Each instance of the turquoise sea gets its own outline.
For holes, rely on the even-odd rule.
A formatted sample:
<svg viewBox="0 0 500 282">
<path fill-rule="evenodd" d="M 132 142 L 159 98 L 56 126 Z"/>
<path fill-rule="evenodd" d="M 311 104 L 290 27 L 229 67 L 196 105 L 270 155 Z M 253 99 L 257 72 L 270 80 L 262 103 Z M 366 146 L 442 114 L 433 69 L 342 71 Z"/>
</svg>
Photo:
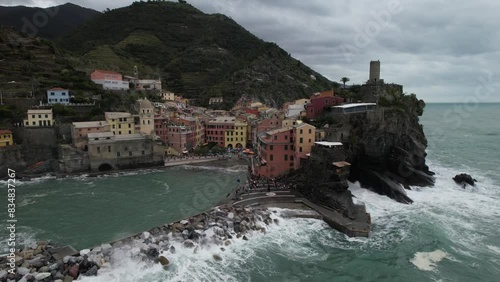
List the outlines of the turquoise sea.
<svg viewBox="0 0 500 282">
<path fill-rule="evenodd" d="M 421 120 L 429 143 L 427 160 L 431 170 L 437 174 L 435 187 L 415 188 L 407 193 L 415 202 L 411 205 L 404 205 L 359 187 L 358 183 L 352 183 L 350 188 L 358 201 L 364 202 L 372 216 L 373 227 L 370 238 L 350 238 L 331 229 L 323 221 L 311 219 L 280 219 L 280 224 L 269 228 L 266 234 L 254 234 L 249 241 L 237 240 L 222 253 L 215 245 L 196 252 L 177 246 L 177 253 L 171 257 L 172 265 L 166 272 L 159 266 L 126 259 L 114 265 L 111 271 L 83 281 L 156 281 L 492 281 L 500 281 L 500 104 L 481 104 L 476 106 L 456 104 L 428 104 Z M 49 240 L 61 245 L 69 244 L 77 248 L 91 247 L 104 242 L 120 238 L 206 210 L 227 194 L 235 186 L 237 178 L 245 177 L 245 166 L 222 168 L 184 166 L 162 170 L 144 170 L 99 177 L 76 177 L 64 179 L 45 177 L 17 184 L 18 243 L 32 244 L 38 240 Z M 464 189 L 454 183 L 451 177 L 462 172 L 469 173 L 478 180 L 477 186 Z M 0 219 L 0 238 L 7 238 L 5 210 Z M 3 181 L 0 196 L 7 205 L 6 185 Z M 224 260 L 215 263 L 212 253 L 219 253 Z M 0 245 L 2 252 L 6 252 L 6 240 L 1 240 Z"/>
</svg>

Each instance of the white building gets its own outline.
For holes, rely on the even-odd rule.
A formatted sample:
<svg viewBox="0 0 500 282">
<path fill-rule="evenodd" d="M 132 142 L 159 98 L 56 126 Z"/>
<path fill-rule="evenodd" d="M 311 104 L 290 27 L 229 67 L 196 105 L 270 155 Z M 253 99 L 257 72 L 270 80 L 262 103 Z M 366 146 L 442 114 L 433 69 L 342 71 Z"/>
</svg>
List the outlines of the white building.
<svg viewBox="0 0 500 282">
<path fill-rule="evenodd" d="M 129 90 L 129 82 L 127 81 L 108 80 L 105 80 L 103 84 L 103 89 L 106 90 Z"/>
</svg>

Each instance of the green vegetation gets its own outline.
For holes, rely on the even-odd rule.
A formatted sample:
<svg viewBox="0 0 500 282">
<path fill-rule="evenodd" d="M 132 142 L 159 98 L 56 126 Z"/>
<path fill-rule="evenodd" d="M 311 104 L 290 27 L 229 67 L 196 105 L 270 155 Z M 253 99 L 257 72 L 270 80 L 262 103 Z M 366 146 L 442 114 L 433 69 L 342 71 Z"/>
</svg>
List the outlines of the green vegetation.
<svg viewBox="0 0 500 282">
<path fill-rule="evenodd" d="M 285 101 L 307 97 L 312 93 L 331 88 L 332 83 L 300 62 L 292 58 L 289 54 L 274 43 L 267 43 L 254 36 L 231 19 L 221 14 L 206 15 L 187 3 L 149 1 L 147 2 L 134 2 L 131 6 L 110 11 L 79 28 L 59 41 L 59 45 L 76 53 L 87 56 L 94 62 L 100 61 L 111 67 L 115 67 L 121 70 L 130 70 L 133 65 L 139 65 L 139 77 L 151 75 L 161 76 L 164 88 L 193 100 L 195 104 L 207 105 L 209 98 L 216 95 L 225 97 L 224 107 L 229 108 L 243 94 L 259 98 L 264 102 L 274 105 L 279 105 Z M 311 75 L 317 78 L 312 80 Z"/>
</svg>

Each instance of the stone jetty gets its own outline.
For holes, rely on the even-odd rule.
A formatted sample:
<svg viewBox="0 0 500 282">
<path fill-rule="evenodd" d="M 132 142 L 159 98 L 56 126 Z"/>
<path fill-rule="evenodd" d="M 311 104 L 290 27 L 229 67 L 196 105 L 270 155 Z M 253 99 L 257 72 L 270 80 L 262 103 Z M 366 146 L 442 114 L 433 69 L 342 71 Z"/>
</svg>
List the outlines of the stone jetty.
<svg viewBox="0 0 500 282">
<path fill-rule="evenodd" d="M 0 258 L 0 281 L 15 281 L 70 282 L 84 276 L 95 276 L 108 271 L 114 263 L 127 257 L 143 261 L 162 264 L 167 271 L 171 261 L 171 257 L 176 251 L 173 243 L 180 243 L 183 248 L 196 252 L 201 248 L 213 246 L 219 246 L 219 252 L 214 252 L 213 257 L 214 261 L 220 261 L 224 259 L 223 252 L 232 245 L 235 240 L 248 240 L 252 233 L 266 233 L 268 226 L 279 223 L 278 219 L 272 217 L 272 212 L 265 208 L 239 207 L 227 205 L 223 205 L 184 220 L 160 226 L 124 239 L 77 251 L 70 247 L 56 248 L 48 242 L 42 241 L 33 246 L 18 251 L 13 261 L 16 268 L 15 275 L 8 272 L 11 261 L 6 257 Z"/>
</svg>

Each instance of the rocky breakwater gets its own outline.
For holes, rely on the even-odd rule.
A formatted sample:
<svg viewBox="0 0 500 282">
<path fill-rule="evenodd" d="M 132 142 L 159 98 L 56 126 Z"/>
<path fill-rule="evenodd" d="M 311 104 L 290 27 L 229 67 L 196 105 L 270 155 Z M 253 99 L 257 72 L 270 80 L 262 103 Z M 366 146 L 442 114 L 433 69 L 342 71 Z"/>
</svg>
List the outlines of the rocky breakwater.
<svg viewBox="0 0 500 282">
<path fill-rule="evenodd" d="M 89 276 L 103 275 L 111 270 L 113 266 L 118 264 L 125 259 L 129 259 L 145 262 L 149 264 L 161 264 L 167 272 L 170 264 L 175 264 L 175 252 L 192 252 L 196 253 L 203 249 L 207 249 L 213 252 L 211 259 L 217 262 L 224 259 L 224 253 L 236 240 L 248 240 L 256 234 L 265 234 L 269 225 L 278 224 L 278 219 L 274 217 L 272 212 L 264 208 L 247 208 L 220 206 L 185 220 L 164 225 L 127 238 L 88 249 L 84 249 L 74 255 L 70 255 L 57 259 L 51 253 L 53 247 L 44 241 L 35 246 L 16 253 L 16 274 L 8 274 L 7 270 L 9 266 L 6 262 L 2 262 L 0 270 L 0 281 L 40 281 L 47 282 L 51 281 L 62 282 L 77 280 L 82 277 Z"/>
<path fill-rule="evenodd" d="M 344 143 L 347 147 L 347 161 L 352 163 L 350 181 L 359 181 L 362 187 L 371 189 L 380 194 L 386 195 L 402 203 L 410 203 L 414 202 L 406 195 L 405 188 L 410 190 L 410 186 L 432 186 L 434 182 L 433 174 L 429 169 L 425 162 L 427 142 L 422 126 L 419 122 L 419 118 L 423 113 L 425 102 L 417 99 L 415 95 L 405 95 L 401 93 L 394 93 L 390 95 L 380 97 L 378 103 L 379 109 L 375 112 L 371 112 L 360 114 L 352 114 L 344 116 L 343 121 L 350 127 L 349 138 Z"/>
</svg>

